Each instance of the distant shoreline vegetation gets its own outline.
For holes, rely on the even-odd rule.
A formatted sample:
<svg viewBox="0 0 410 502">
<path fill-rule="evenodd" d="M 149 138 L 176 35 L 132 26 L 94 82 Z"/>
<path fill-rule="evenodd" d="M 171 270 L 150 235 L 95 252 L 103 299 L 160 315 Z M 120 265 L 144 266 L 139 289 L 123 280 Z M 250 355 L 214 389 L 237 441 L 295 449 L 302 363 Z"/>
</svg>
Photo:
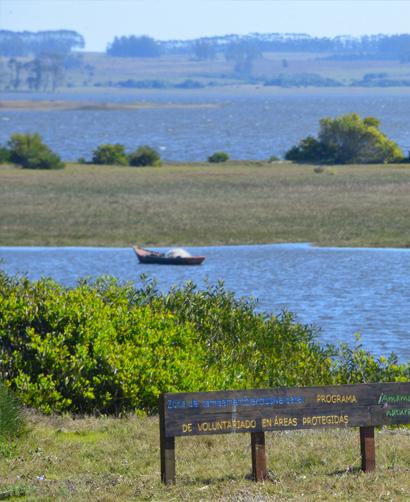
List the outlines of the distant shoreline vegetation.
<svg viewBox="0 0 410 502">
<path fill-rule="evenodd" d="M 333 53 L 333 58 L 350 57 L 354 59 L 379 56 L 377 57 L 385 59 L 397 59 L 404 61 L 410 61 L 410 51 L 409 46 L 410 34 L 385 35 L 383 34 L 357 37 L 349 36 L 321 37 L 313 37 L 307 34 L 295 33 L 288 34 L 274 33 L 253 33 L 246 35 L 240 35 L 234 34 L 222 36 L 204 37 L 188 40 L 170 40 L 160 41 L 147 36 L 138 36 L 134 35 L 117 37 L 108 45 L 106 51 L 108 55 L 124 57 L 144 57 L 149 58 L 158 57 L 163 54 L 190 54 L 199 59 L 214 59 L 218 52 L 229 54 L 233 49 L 249 57 L 249 53 L 276 52 L 296 52 Z"/>
<path fill-rule="evenodd" d="M 380 131 L 380 121 L 373 117 L 361 118 L 356 112 L 334 118 L 324 118 L 320 120 L 320 127 L 318 138 L 309 135 L 287 151 L 284 156 L 285 160 L 301 163 L 312 163 L 333 165 L 342 164 L 390 164 L 410 162 L 410 151 L 407 158 L 397 144 Z M 51 151 L 48 146 L 44 144 L 39 134 L 25 134 L 18 133 L 12 134 L 6 146 L 0 145 L 0 163 L 10 163 L 19 165 L 24 168 L 41 169 L 55 169 L 65 167 L 60 157 Z M 102 144 L 93 151 L 91 162 L 82 157 L 77 161 L 81 164 L 95 164 L 142 167 L 147 166 L 161 166 L 161 158 L 159 152 L 149 145 L 141 145 L 134 151 L 126 153 L 124 144 Z M 207 157 L 209 163 L 219 163 L 228 161 L 230 157 L 228 153 L 223 151 L 218 151 Z M 273 154 L 267 161 L 272 162 L 280 160 Z"/>
<path fill-rule="evenodd" d="M 410 62 L 410 34 L 353 37 L 341 36 L 331 37 L 312 37 L 306 34 L 255 33 L 247 35 L 231 35 L 184 40 L 156 40 L 148 36 L 134 35 L 115 37 L 104 53 L 78 52 L 85 47 L 84 37 L 74 30 L 56 30 L 33 32 L 18 32 L 0 29 L 0 89 L 12 92 L 27 90 L 34 92 L 53 92 L 60 88 L 87 87 L 111 87 L 145 89 L 196 89 L 233 84 L 249 84 L 285 87 L 410 87 L 410 80 L 406 65 Z M 363 62 L 363 67 L 358 74 L 356 61 Z M 336 71 L 334 61 L 340 62 Z"/>
<path fill-rule="evenodd" d="M 285 159 L 297 162 L 313 162 L 323 164 L 354 164 L 385 163 L 399 163 L 406 160 L 402 151 L 397 144 L 379 130 L 380 123 L 375 117 L 366 117 L 362 119 L 356 112 L 334 118 L 325 118 L 320 120 L 320 127 L 318 138 L 309 136 L 301 140 L 300 143 L 286 152 Z"/>
</svg>

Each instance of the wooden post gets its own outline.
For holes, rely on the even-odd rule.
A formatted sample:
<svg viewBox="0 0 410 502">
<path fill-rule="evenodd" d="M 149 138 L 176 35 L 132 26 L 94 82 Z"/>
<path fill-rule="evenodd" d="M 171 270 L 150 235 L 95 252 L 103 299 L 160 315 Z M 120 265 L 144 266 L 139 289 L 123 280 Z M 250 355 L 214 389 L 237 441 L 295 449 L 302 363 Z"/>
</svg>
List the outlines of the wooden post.
<svg viewBox="0 0 410 502">
<path fill-rule="evenodd" d="M 254 480 L 258 482 L 266 479 L 267 477 L 266 463 L 265 444 L 265 432 L 252 432 L 251 435 L 252 466 L 252 475 Z"/>
<path fill-rule="evenodd" d="M 374 427 L 360 427 L 360 435 L 361 457 L 361 467 L 362 471 L 366 472 L 370 472 L 375 470 L 375 448 L 374 431 Z"/>
<path fill-rule="evenodd" d="M 164 484 L 174 484 L 176 476 L 175 459 L 175 437 L 165 437 L 165 429 L 164 398 L 161 394 L 159 401 L 160 437 L 160 448 L 161 470 L 161 479 Z"/>
</svg>

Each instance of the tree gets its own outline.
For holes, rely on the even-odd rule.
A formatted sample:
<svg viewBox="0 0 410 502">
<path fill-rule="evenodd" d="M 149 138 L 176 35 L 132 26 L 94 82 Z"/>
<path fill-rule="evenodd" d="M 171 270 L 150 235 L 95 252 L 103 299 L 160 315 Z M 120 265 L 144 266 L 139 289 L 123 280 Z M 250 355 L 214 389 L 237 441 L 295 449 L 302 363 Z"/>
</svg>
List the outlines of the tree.
<svg viewBox="0 0 410 502">
<path fill-rule="evenodd" d="M 261 55 L 261 53 L 257 45 L 253 43 L 249 42 L 236 42 L 230 44 L 227 48 L 225 56 L 228 61 L 233 61 L 234 65 L 234 71 L 237 73 L 246 74 L 250 74 L 252 70 L 254 60 Z"/>
<path fill-rule="evenodd" d="M 139 167 L 146 166 L 161 166 L 161 161 L 159 153 L 151 147 L 147 145 L 141 146 L 135 151 L 129 155 L 129 162 L 131 166 L 135 166 Z"/>
<path fill-rule="evenodd" d="M 106 51 L 108 55 L 123 57 L 158 57 L 161 53 L 160 45 L 152 38 L 147 36 L 143 36 L 137 37 L 133 35 L 128 37 L 124 36 L 119 38 L 115 37 L 114 41 L 110 44 L 108 46 Z"/>
<path fill-rule="evenodd" d="M 98 147 L 93 153 L 92 163 L 96 164 L 115 165 L 128 165 L 128 160 L 127 156 L 125 152 L 125 147 L 120 144 L 103 144 Z"/>
<path fill-rule="evenodd" d="M 20 86 L 21 82 L 21 73 L 24 68 L 24 63 L 15 59 L 16 58 L 11 58 L 8 62 L 8 67 L 10 70 L 12 74 L 11 81 L 11 85 L 13 90 L 17 90 Z"/>
<path fill-rule="evenodd" d="M 229 154 L 223 151 L 218 151 L 209 156 L 208 158 L 208 162 L 213 163 L 220 163 L 225 162 L 229 160 Z"/>
<path fill-rule="evenodd" d="M 40 91 L 41 90 L 45 91 L 49 88 L 54 92 L 59 85 L 61 85 L 64 79 L 64 60 L 62 56 L 58 54 L 43 54 L 26 63 L 25 64 L 25 68 L 28 72 L 28 76 L 26 80 L 28 87 L 32 90 Z"/>
<path fill-rule="evenodd" d="M 8 143 L 8 147 L 10 154 L 10 161 L 20 165 L 24 168 L 39 169 L 56 169 L 63 168 L 64 165 L 59 156 L 52 152 L 47 145 L 44 144 L 40 135 L 36 133 L 32 134 L 23 134 L 17 133 L 12 135 Z"/>
<path fill-rule="evenodd" d="M 77 32 L 72 30 L 60 30 L 32 32 L 27 31 L 21 32 L 16 32 L 8 30 L 0 30 L 0 55 L 8 57 L 15 57 L 32 55 L 36 56 L 44 53 L 63 54 L 69 54 L 75 48 L 84 48 L 85 45 L 83 36 Z"/>
<path fill-rule="evenodd" d="M 356 112 L 333 119 L 329 118 L 321 119 L 318 139 L 309 136 L 288 151 L 285 155 L 285 159 L 299 161 L 341 164 L 356 163 L 377 163 L 400 162 L 404 157 L 403 152 L 396 143 L 379 130 L 380 123 L 375 117 L 367 117 L 362 119 Z"/>
<path fill-rule="evenodd" d="M 214 59 L 216 55 L 216 51 L 214 45 L 207 41 L 202 39 L 197 39 L 193 45 L 193 49 L 196 60 L 207 60 Z"/>
</svg>

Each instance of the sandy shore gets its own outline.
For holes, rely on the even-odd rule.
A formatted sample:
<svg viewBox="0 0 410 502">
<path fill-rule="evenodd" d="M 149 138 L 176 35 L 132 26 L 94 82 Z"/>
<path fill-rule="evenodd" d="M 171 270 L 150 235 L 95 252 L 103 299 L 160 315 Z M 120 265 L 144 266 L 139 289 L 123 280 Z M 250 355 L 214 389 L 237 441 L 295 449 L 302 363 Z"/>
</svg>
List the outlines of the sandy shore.
<svg viewBox="0 0 410 502">
<path fill-rule="evenodd" d="M 6 101 L 0 101 L 0 109 L 10 109 L 26 111 L 41 111 L 64 110 L 91 111 L 90 110 L 102 111 L 123 110 L 154 109 L 199 109 L 218 108 L 222 105 L 202 103 L 197 104 L 173 103 L 145 103 L 140 102 L 130 103 L 106 103 L 84 102 L 71 101 L 51 100 L 8 100 Z"/>
</svg>

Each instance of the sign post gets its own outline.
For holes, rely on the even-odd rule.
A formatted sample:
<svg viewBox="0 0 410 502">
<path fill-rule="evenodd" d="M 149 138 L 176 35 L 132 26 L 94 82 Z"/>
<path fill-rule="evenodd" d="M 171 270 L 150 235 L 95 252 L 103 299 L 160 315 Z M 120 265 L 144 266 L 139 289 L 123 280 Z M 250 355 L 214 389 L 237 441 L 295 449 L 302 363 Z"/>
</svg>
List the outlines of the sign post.
<svg viewBox="0 0 410 502">
<path fill-rule="evenodd" d="M 267 476 L 265 445 L 265 432 L 272 431 L 358 427 L 360 431 L 361 467 L 364 472 L 372 472 L 375 468 L 375 452 L 374 427 L 385 425 L 398 425 L 410 423 L 410 382 L 365 384 L 261 389 L 250 390 L 182 393 L 167 393 L 161 395 L 159 403 L 160 425 L 161 479 L 166 484 L 174 483 L 176 478 L 175 455 L 175 437 L 186 436 L 237 433 L 251 433 L 252 472 L 254 481 L 263 481 Z"/>
<path fill-rule="evenodd" d="M 366 472 L 370 472 L 375 470 L 375 448 L 374 431 L 374 427 L 360 427 L 360 436 L 361 458 L 361 467 L 362 471 Z"/>
</svg>

